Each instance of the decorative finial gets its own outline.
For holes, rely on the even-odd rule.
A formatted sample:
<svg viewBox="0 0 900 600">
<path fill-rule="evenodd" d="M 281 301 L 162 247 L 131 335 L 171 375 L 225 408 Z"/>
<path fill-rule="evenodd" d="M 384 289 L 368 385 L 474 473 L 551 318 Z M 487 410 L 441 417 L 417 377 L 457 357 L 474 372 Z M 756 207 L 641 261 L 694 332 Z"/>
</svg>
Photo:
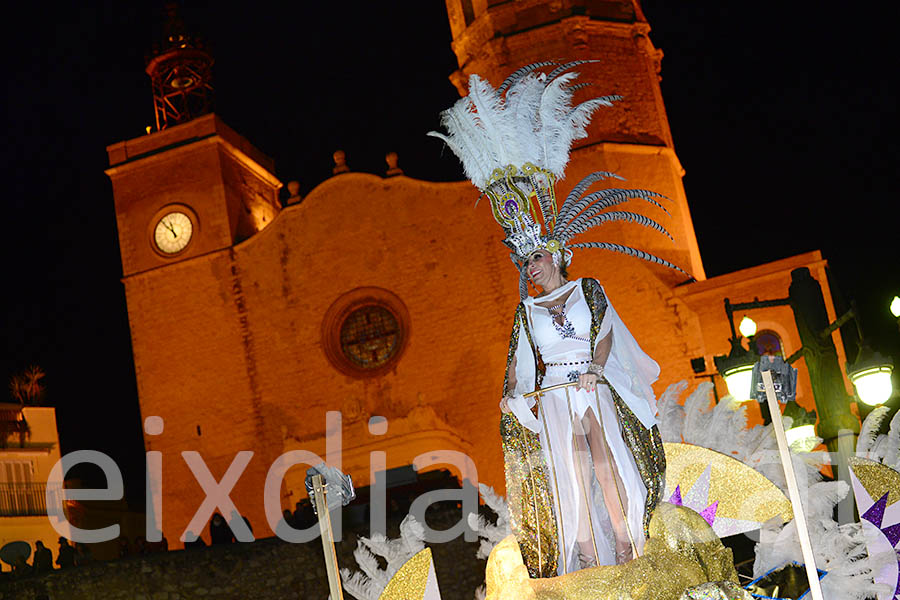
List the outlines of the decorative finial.
<svg viewBox="0 0 900 600">
<path fill-rule="evenodd" d="M 346 153 L 342 150 L 338 150 L 333 153 L 333 157 L 335 165 L 333 169 L 333 174 L 336 175 L 349 172 L 350 170 L 346 163 Z"/>
<path fill-rule="evenodd" d="M 299 193 L 300 185 L 298 181 L 295 180 L 288 182 L 287 187 L 290 194 L 289 198 L 287 200 L 287 205 L 291 205 L 300 203 L 303 200 Z"/>
<path fill-rule="evenodd" d="M 389 177 L 403 174 L 403 170 L 398 167 L 398 154 L 395 152 L 390 152 L 386 154 L 385 158 L 388 168 L 386 175 Z"/>
</svg>

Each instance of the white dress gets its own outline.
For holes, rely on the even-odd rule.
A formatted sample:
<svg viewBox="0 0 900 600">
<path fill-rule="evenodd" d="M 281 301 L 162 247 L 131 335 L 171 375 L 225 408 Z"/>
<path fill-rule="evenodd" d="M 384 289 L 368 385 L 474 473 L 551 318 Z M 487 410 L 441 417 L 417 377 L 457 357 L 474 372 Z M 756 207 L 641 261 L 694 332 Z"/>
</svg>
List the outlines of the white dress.
<svg viewBox="0 0 900 600">
<path fill-rule="evenodd" d="M 578 451 L 573 441 L 573 420 L 579 421 L 588 411 L 592 411 L 603 426 L 606 440 L 624 487 L 622 497 L 628 526 L 638 550 L 642 550 L 644 541 L 643 521 L 647 491 L 631 453 L 622 438 L 611 393 L 607 385 L 598 385 L 599 394 L 569 387 L 544 394 L 537 418 L 529 409 L 535 403 L 521 397 L 534 382 L 533 354 L 525 336 L 520 334 L 516 355 L 514 399 L 508 404 L 521 424 L 539 434 L 545 461 L 549 465 L 550 489 L 555 503 L 560 546 L 559 575 L 581 569 L 578 554 L 586 548 L 596 547 L 598 564 L 615 564 L 615 544 L 607 510 L 621 511 L 619 504 L 607 507 L 592 471 L 590 454 Z M 590 341 L 591 313 L 584 296 L 581 280 L 568 283 L 536 301 L 546 304 L 569 294 L 565 302 L 565 320 L 562 326 L 555 323 L 549 309 L 537 305 L 532 297 L 524 300 L 526 314 L 533 338 L 546 367 L 542 388 L 571 381 L 585 371 L 594 354 Z M 607 306 L 596 341 L 603 340 L 609 333 L 613 336 L 611 350 L 605 366 L 604 375 L 646 428 L 654 426 L 656 408 L 650 383 L 658 376 L 659 366 L 642 352 L 607 300 Z M 581 515 L 589 515 L 592 538 L 577 544 Z M 584 465 L 588 463 L 579 472 L 575 463 Z"/>
</svg>

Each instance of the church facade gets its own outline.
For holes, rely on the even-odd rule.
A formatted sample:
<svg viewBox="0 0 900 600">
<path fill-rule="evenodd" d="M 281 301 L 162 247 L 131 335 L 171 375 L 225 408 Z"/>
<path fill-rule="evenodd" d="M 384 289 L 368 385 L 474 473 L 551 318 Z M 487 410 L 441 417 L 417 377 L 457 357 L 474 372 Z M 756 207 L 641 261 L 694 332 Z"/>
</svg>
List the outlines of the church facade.
<svg viewBox="0 0 900 600">
<path fill-rule="evenodd" d="M 518 302 L 517 278 L 486 201 L 469 211 L 479 194 L 469 182 L 437 183 L 412 179 L 392 168 L 387 175 L 348 172 L 339 159 L 334 174 L 300 201 L 282 204 L 272 162 L 212 113 L 108 147 L 141 414 L 161 417 L 165 427 L 145 432 L 146 450 L 162 452 L 162 528 L 168 540 L 178 540 L 205 495 L 181 452 L 197 451 L 217 482 L 242 450 L 253 453 L 230 495 L 238 510 L 250 520 L 257 537 L 271 534 L 262 497 L 271 466 L 286 452 L 305 450 L 351 474 L 358 487 L 370 484 L 373 472 L 414 464 L 422 469 L 449 468 L 460 477 L 504 489 L 498 406 L 513 312 Z M 729 329 L 722 301 L 785 296 L 793 269 L 806 266 L 823 287 L 829 317 L 835 318 L 821 255 L 815 252 L 710 279 L 704 272 L 659 85 L 660 53 L 649 40 L 649 27 L 636 1 L 501 2 L 446 0 L 460 69 L 450 77 L 463 94 L 469 73 L 479 73 L 496 85 L 517 67 L 551 56 L 602 59 L 579 68 L 584 81 L 609 82 L 602 94 L 621 94 L 626 100 L 597 113 L 584 140 L 573 151 L 566 179 L 558 185 L 558 198 L 591 171 L 612 171 L 627 179 L 618 185 L 653 190 L 668 197 L 668 215 L 650 206 L 628 206 L 659 221 L 675 239 L 628 224 L 606 225 L 605 240 L 640 248 L 677 264 L 693 277 L 613 253 L 585 250 L 576 253 L 570 277 L 596 277 L 643 348 L 662 365 L 656 392 L 685 379 L 691 387 L 714 371 L 712 356 L 729 352 Z M 760 328 L 776 333 L 785 357 L 801 346 L 790 309 L 782 305 L 753 312 Z M 303 483 L 307 464 L 289 468 L 279 488 L 281 508 L 291 508 L 306 495 Z M 808 376 L 801 362 L 799 404 L 813 409 Z M 715 378 L 720 396 L 726 393 L 720 378 Z"/>
</svg>

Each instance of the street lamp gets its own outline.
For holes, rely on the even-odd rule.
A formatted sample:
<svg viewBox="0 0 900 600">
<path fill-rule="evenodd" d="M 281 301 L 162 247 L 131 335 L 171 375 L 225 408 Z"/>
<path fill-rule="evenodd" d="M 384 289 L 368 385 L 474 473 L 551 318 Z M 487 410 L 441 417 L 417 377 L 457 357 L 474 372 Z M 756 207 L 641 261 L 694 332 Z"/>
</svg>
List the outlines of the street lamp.
<svg viewBox="0 0 900 600">
<path fill-rule="evenodd" d="M 749 339 L 756 335 L 757 331 L 757 324 L 750 317 L 744 316 L 739 326 L 739 330 L 741 334 L 745 337 Z"/>
<path fill-rule="evenodd" d="M 818 440 L 815 432 L 815 428 L 814 424 L 805 424 L 795 427 L 793 427 L 785 431 L 786 441 L 795 451 L 808 452 L 812 450 Z"/>
<path fill-rule="evenodd" d="M 891 360 L 870 349 L 864 342 L 854 365 L 846 365 L 848 376 L 855 387 L 859 398 L 862 402 L 870 406 L 876 406 L 887 401 L 893 393 L 891 377 L 893 365 Z"/>
<path fill-rule="evenodd" d="M 741 337 L 735 336 L 730 339 L 732 348 L 728 356 L 715 356 L 714 360 L 717 370 L 721 373 L 725 380 L 729 393 L 735 401 L 742 402 L 750 400 L 752 396 L 751 383 L 752 370 L 757 358 L 756 354 L 750 350 L 745 349 L 741 343 Z"/>
</svg>

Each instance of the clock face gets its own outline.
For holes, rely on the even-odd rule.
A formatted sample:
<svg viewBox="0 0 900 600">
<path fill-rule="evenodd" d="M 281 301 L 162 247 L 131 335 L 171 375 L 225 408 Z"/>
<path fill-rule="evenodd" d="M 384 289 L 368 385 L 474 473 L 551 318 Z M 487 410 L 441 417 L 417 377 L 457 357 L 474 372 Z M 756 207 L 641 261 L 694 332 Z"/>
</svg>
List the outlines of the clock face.
<svg viewBox="0 0 900 600">
<path fill-rule="evenodd" d="M 190 241 L 193 231 L 193 225 L 189 216 L 182 212 L 173 211 L 163 216 L 156 225 L 154 232 L 154 240 L 159 250 L 166 254 L 174 254 L 179 252 L 185 248 Z"/>
</svg>

